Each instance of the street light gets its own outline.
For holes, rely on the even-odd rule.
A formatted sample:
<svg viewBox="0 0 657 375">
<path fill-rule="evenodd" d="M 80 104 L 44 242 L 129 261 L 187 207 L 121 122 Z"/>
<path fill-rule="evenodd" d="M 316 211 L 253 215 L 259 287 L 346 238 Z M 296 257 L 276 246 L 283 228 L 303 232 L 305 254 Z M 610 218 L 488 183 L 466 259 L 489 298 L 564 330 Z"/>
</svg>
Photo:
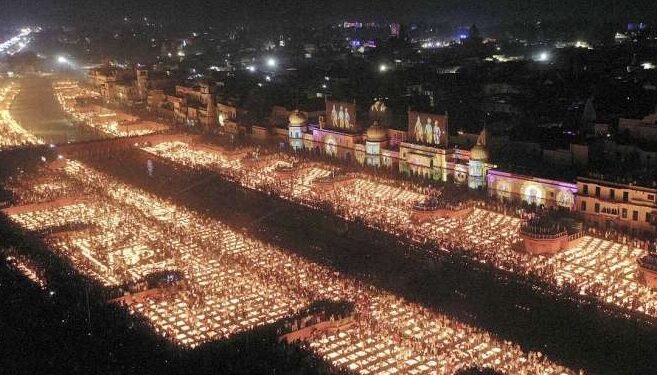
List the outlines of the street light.
<svg viewBox="0 0 657 375">
<path fill-rule="evenodd" d="M 267 66 L 271 68 L 275 68 L 277 66 L 277 62 L 275 58 L 271 57 L 267 59 Z"/>
<path fill-rule="evenodd" d="M 68 64 L 69 62 L 69 60 L 64 56 L 58 56 L 57 58 L 57 62 L 61 64 Z"/>
<path fill-rule="evenodd" d="M 545 51 L 541 51 L 537 56 L 537 60 L 541 62 L 545 62 L 549 61 L 551 57 L 549 52 Z"/>
<path fill-rule="evenodd" d="M 379 72 L 381 72 L 382 73 L 387 71 L 388 70 L 388 66 L 385 64 L 380 64 L 379 67 Z"/>
</svg>

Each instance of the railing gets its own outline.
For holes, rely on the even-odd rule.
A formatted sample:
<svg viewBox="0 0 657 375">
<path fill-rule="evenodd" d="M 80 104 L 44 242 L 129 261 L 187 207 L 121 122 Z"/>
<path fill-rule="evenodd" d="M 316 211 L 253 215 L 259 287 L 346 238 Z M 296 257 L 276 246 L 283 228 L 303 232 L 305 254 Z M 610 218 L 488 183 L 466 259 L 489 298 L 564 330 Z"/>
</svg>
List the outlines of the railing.
<svg viewBox="0 0 657 375">
<path fill-rule="evenodd" d="M 568 236 L 568 241 L 573 241 L 581 238 L 585 235 L 584 232 L 585 231 L 579 231 L 579 232 L 572 234 Z"/>
<path fill-rule="evenodd" d="M 413 205 L 413 209 L 417 211 L 433 211 L 441 209 L 455 211 L 472 208 L 476 206 L 476 202 L 470 201 L 466 202 L 454 203 L 450 203 L 442 201 L 435 202 L 417 202 Z"/>
<path fill-rule="evenodd" d="M 653 255 L 648 255 L 638 259 L 637 262 L 638 263 L 640 267 L 644 268 L 657 272 L 657 258 Z"/>
<path fill-rule="evenodd" d="M 569 237 L 566 231 L 556 233 L 554 234 L 544 234 L 536 233 L 529 231 L 525 228 L 521 228 L 521 234 L 533 238 L 531 239 L 548 240 L 552 240 L 561 238 L 565 237 Z"/>
</svg>

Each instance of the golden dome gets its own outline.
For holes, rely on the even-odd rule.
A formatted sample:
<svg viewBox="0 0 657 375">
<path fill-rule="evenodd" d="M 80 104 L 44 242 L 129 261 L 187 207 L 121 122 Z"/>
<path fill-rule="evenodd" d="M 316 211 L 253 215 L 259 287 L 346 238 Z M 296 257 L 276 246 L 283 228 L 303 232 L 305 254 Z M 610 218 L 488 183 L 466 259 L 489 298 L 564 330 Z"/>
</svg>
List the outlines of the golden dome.
<svg viewBox="0 0 657 375">
<path fill-rule="evenodd" d="M 471 160 L 482 161 L 487 161 L 488 159 L 488 152 L 485 146 L 478 144 L 471 149 L 471 153 L 470 158 Z"/>
<path fill-rule="evenodd" d="M 292 126 L 301 126 L 306 124 L 307 119 L 306 115 L 305 115 L 298 110 L 295 110 L 290 114 L 289 119 L 289 124 Z"/>
<path fill-rule="evenodd" d="M 367 129 L 366 135 L 367 141 L 377 142 L 381 142 L 386 140 L 387 138 L 387 134 L 386 129 L 385 129 L 378 124 L 378 122 L 374 122 L 374 124 Z"/>
</svg>

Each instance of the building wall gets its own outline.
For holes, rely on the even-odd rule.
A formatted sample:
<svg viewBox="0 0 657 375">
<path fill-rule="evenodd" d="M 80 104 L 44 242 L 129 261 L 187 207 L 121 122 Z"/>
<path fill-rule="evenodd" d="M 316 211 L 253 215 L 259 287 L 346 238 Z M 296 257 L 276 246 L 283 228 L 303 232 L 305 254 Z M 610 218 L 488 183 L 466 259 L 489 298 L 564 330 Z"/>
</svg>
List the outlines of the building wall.
<svg viewBox="0 0 657 375">
<path fill-rule="evenodd" d="M 618 131 L 621 133 L 628 131 L 632 137 L 639 138 L 651 141 L 657 141 L 657 114 L 652 114 L 641 120 L 631 119 L 619 119 Z"/>
<path fill-rule="evenodd" d="M 323 129 L 313 129 L 313 148 L 319 149 L 320 152 L 335 156 L 344 159 L 353 159 L 355 156 L 354 151 L 355 145 L 361 141 L 363 135 L 357 134 L 344 133 L 336 131 Z"/>
<path fill-rule="evenodd" d="M 447 181 L 447 162 L 445 150 L 433 147 L 418 145 L 411 143 L 401 143 L 399 154 L 399 170 L 401 173 L 424 176 L 428 178 L 440 181 Z"/>
<path fill-rule="evenodd" d="M 603 227 L 619 227 L 636 231 L 655 232 L 655 226 L 650 223 L 657 214 L 657 189 L 646 188 L 584 178 L 580 178 L 577 182 L 578 194 L 576 200 L 576 209 L 583 215 L 584 219 Z"/>
<path fill-rule="evenodd" d="M 548 208 L 559 208 L 574 209 L 575 205 L 577 189 L 577 184 L 510 173 L 497 170 L 489 170 L 487 176 L 487 189 L 490 196 L 512 201 L 521 201 L 533 204 L 542 205 Z"/>
</svg>

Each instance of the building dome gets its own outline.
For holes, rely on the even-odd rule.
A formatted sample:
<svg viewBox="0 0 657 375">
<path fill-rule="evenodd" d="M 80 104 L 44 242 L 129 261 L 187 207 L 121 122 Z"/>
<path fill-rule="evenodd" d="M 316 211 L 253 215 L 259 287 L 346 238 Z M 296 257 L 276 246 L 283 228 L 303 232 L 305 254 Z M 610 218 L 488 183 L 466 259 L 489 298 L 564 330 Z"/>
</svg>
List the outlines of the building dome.
<svg viewBox="0 0 657 375">
<path fill-rule="evenodd" d="M 366 133 L 366 134 L 367 141 L 374 142 L 382 142 L 386 140 L 387 138 L 387 133 L 385 129 L 378 124 L 378 122 L 374 122 L 372 126 L 369 127 Z"/>
<path fill-rule="evenodd" d="M 483 161 L 487 161 L 489 156 L 488 151 L 486 146 L 488 142 L 487 138 L 487 132 L 485 127 L 478 137 L 475 146 L 471 150 L 470 160 Z"/>
<path fill-rule="evenodd" d="M 485 146 L 481 145 L 475 145 L 471 150 L 470 160 L 483 161 L 487 161 L 488 159 L 488 152 Z"/>
<path fill-rule="evenodd" d="M 298 110 L 294 110 L 290 115 L 289 118 L 289 124 L 292 126 L 301 126 L 306 124 L 307 118 L 305 115 Z"/>
</svg>

